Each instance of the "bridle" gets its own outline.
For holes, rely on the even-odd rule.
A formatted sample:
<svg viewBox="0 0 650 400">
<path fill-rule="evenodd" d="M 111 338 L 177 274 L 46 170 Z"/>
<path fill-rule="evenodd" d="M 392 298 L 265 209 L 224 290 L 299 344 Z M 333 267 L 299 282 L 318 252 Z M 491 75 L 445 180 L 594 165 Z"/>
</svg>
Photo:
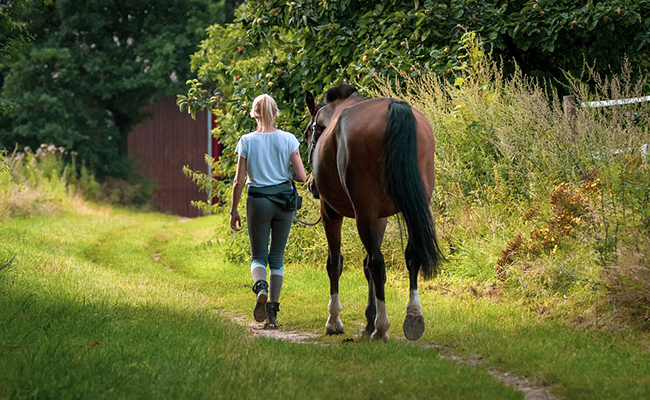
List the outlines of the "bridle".
<svg viewBox="0 0 650 400">
<path fill-rule="evenodd" d="M 313 121 L 311 125 L 311 134 L 308 141 L 308 154 L 307 161 L 311 164 L 313 160 L 313 156 L 318 138 L 316 135 L 316 131 L 318 127 L 317 122 L 318 117 L 320 113 L 325 107 L 321 107 L 315 114 L 313 118 Z"/>
<path fill-rule="evenodd" d="M 315 150 L 315 146 L 318 139 L 316 136 L 316 131 L 318 127 L 317 123 L 317 119 L 320 112 L 325 107 L 321 107 L 315 114 L 310 128 L 311 130 L 311 134 L 309 137 L 307 145 L 308 147 L 307 161 L 311 164 L 313 160 L 313 155 Z M 294 220 L 306 226 L 314 226 L 320 222 L 322 218 L 322 215 L 316 222 L 307 222 L 300 219 L 294 213 Z"/>
</svg>

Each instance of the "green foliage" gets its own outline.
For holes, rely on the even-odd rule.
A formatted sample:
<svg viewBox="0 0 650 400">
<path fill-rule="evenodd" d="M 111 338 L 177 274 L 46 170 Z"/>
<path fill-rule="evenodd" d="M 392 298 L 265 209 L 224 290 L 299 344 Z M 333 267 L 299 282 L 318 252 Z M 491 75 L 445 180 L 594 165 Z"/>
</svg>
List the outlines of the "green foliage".
<svg viewBox="0 0 650 400">
<path fill-rule="evenodd" d="M 234 146 L 241 134 L 253 128 L 246 107 L 260 92 L 269 92 L 278 99 L 285 113 L 284 128 L 298 130 L 304 123 L 303 92 L 307 89 L 319 92 L 333 84 L 348 81 L 364 85 L 363 91 L 370 96 L 403 98 L 424 113 L 436 131 L 437 194 L 433 205 L 438 219 L 441 241 L 447 246 L 450 261 L 442 275 L 464 281 L 501 282 L 514 294 L 522 294 L 529 308 L 544 315 L 558 313 L 572 318 L 593 321 L 594 315 L 583 315 L 580 306 L 589 303 L 588 311 L 609 309 L 599 301 L 608 297 L 603 272 L 618 262 L 619 250 L 632 248 L 645 241 L 648 222 L 650 182 L 647 178 L 648 164 L 642 146 L 649 142 L 650 108 L 644 103 L 617 108 L 579 108 L 575 121 L 566 121 L 557 90 L 570 90 L 581 101 L 635 97 L 647 94 L 647 81 L 642 72 L 647 66 L 647 54 L 613 46 L 616 41 L 643 47 L 647 40 L 647 2 L 601 2 L 580 8 L 569 2 L 512 2 L 492 4 L 465 1 L 461 4 L 422 2 L 409 3 L 381 2 L 371 5 L 348 2 L 262 2 L 251 2 L 240 9 L 238 23 L 214 28 L 192 60 L 200 76 L 187 96 L 178 97 L 182 109 L 193 112 L 205 106 L 213 108 L 220 122 L 215 133 L 226 147 L 218 167 L 211 168 L 226 178 L 217 186 L 224 191 L 235 165 Z M 351 249 L 353 264 L 362 256 L 355 241 L 354 226 L 344 227 L 344 245 Z M 231 253 L 234 260 L 244 260 L 245 238 L 233 234 Z M 398 229 L 388 231 L 383 252 L 399 254 Z M 299 246 L 299 257 L 310 261 L 324 258 L 315 246 Z M 323 239 L 311 231 L 295 230 L 301 233 L 294 243 L 312 243 Z M 436 24 L 397 23 L 410 18 L 429 18 L 430 13 L 436 15 Z M 562 86 L 558 89 L 535 78 L 541 69 Z M 422 39 L 422 30 L 446 25 L 446 29 Z M 620 74 L 604 74 L 603 58 Z M 433 36 L 446 35 L 445 47 L 438 47 Z M 486 18 L 480 27 L 472 26 L 473 18 Z M 596 57 L 599 46 L 608 48 L 607 55 Z M 495 35 L 486 29 L 503 25 Z M 559 305 L 564 295 L 571 299 L 567 304 Z M 571 200 L 585 207 L 574 210 Z M 437 54 L 419 52 L 439 48 Z M 565 48 L 581 49 L 569 55 Z M 501 56 L 507 57 L 503 64 L 496 61 Z M 524 217 L 532 209 L 536 217 Z M 549 24 L 531 30 L 534 24 Z M 258 46 L 267 39 L 268 47 Z M 550 43 L 563 43 L 562 49 Z"/>
<path fill-rule="evenodd" d="M 620 319 L 633 304 L 648 304 L 646 276 L 638 272 L 645 261 L 637 261 L 649 240 L 648 219 L 650 184 L 646 144 L 650 142 L 650 103 L 641 103 L 611 108 L 578 107 L 575 122 L 567 121 L 555 93 L 546 91 L 533 80 L 519 73 L 505 77 L 501 66 L 487 56 L 472 36 L 463 37 L 466 64 L 454 83 L 434 75 L 379 82 L 375 95 L 404 98 L 425 114 L 436 132 L 437 210 L 440 237 L 449 245 L 449 260 L 445 273 L 456 278 L 502 282 L 505 288 L 523 299 L 528 307 L 541 315 L 561 314 L 586 324 L 604 324 L 595 313 L 607 310 Z M 624 64 L 620 74 L 606 78 L 593 71 L 588 84 L 570 80 L 579 103 L 596 99 L 640 97 L 647 88 L 647 77 L 635 77 L 629 64 Z M 602 298 L 621 299 L 625 282 L 631 282 L 628 293 L 634 293 L 617 312 L 602 303 Z M 646 323 L 647 313 L 644 309 L 632 314 L 639 317 L 622 318 L 627 324 Z M 606 290 L 610 281 L 616 282 L 618 289 L 611 293 Z M 575 308 L 559 302 L 568 297 Z"/>
<path fill-rule="evenodd" d="M 29 42 L 32 38 L 27 27 L 29 22 L 19 17 L 26 2 L 25 0 L 12 0 L 0 2 L 0 68 L 2 68 L 5 61 L 11 55 L 22 45 Z M 44 0 L 42 4 L 51 4 L 51 0 Z M 2 108 L 0 108 L 0 113 L 2 112 Z"/>
<path fill-rule="evenodd" d="M 17 50 L 23 45 L 31 40 L 32 36 L 27 27 L 28 25 L 27 21 L 19 17 L 22 12 L 26 2 L 23 0 L 12 0 L 0 3 L 0 71 L 4 66 L 5 60 L 14 55 Z M 12 104 L 3 98 L 0 98 L 0 117 L 4 116 Z M 51 4 L 52 0 L 43 0 L 43 4 L 47 5 Z M 3 78 L 0 72 L 0 87 L 2 84 Z"/>
<path fill-rule="evenodd" d="M 185 89 L 183 85 L 189 74 L 188 57 L 209 23 L 226 22 L 232 6 L 224 1 L 196 0 L 181 2 L 162 0 L 145 3 L 133 0 L 116 2 L 106 1 L 84 3 L 68 0 L 61 0 L 48 6 L 38 2 L 25 3 L 25 11 L 19 16 L 33 21 L 29 28 L 34 40 L 19 50 L 2 71 L 2 100 L 11 103 L 4 118 L 0 119 L 0 146 L 11 149 L 15 143 L 36 147 L 41 143 L 52 143 L 78 152 L 78 159 L 102 177 L 109 176 L 125 177 L 130 170 L 125 161 L 128 131 L 146 116 L 141 109 L 143 105 L 162 96 L 169 96 Z"/>
<path fill-rule="evenodd" d="M 363 91 L 373 88 L 377 78 L 413 78 L 421 74 L 436 74 L 461 85 L 468 55 L 464 35 L 477 33 L 496 59 L 504 59 L 505 74 L 536 76 L 556 84 L 565 92 L 569 84 L 565 75 L 579 77 L 585 76 L 585 59 L 597 70 L 619 70 L 627 53 L 631 63 L 644 70 L 650 67 L 649 53 L 641 50 L 650 45 L 650 0 L 618 0 L 606 2 L 591 2 L 579 7 L 572 1 L 551 1 L 443 2 L 431 1 L 397 2 L 393 0 L 373 2 L 313 0 L 297 1 L 255 0 L 239 7 L 236 22 L 224 26 L 214 25 L 207 30 L 208 35 L 192 58 L 192 66 L 202 81 L 193 81 L 191 90 L 177 99 L 181 110 L 193 113 L 205 107 L 214 108 L 219 126 L 214 133 L 224 146 L 220 169 L 225 181 L 214 181 L 213 191 L 222 191 L 233 175 L 236 162 L 234 146 L 240 136 L 253 128 L 253 121 L 247 116 L 248 106 L 256 95 L 265 92 L 276 98 L 283 113 L 280 127 L 300 135 L 305 126 L 304 91 L 309 90 L 318 94 L 337 83 L 349 82 L 359 85 Z M 482 140 L 482 146 L 464 154 L 464 163 L 484 172 L 492 161 L 484 155 L 494 155 L 495 147 Z M 468 140 L 484 131 L 479 117 L 467 126 L 470 135 L 463 136 Z M 505 179 L 511 179 L 511 171 L 497 171 Z"/>
</svg>

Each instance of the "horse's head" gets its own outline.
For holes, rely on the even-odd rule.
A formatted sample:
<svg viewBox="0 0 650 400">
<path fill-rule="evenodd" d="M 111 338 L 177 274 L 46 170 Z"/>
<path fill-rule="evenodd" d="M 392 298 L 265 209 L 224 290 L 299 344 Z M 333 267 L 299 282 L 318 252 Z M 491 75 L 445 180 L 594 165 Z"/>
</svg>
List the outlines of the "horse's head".
<svg viewBox="0 0 650 400">
<path fill-rule="evenodd" d="M 310 164 L 313 160 L 313 155 L 317 141 L 325 129 L 328 127 L 336 109 L 341 103 L 351 97 L 360 98 L 357 89 L 352 85 L 342 84 L 329 89 L 326 93 L 324 104 L 316 104 L 314 97 L 311 92 L 306 92 L 306 96 L 305 101 L 310 113 L 310 121 L 304 132 L 304 136 L 307 140 L 308 146 L 308 161 Z"/>
<path fill-rule="evenodd" d="M 307 141 L 307 161 L 311 164 L 316 141 L 325 128 L 322 124 L 318 125 L 317 119 L 319 112 L 323 105 L 314 103 L 316 102 L 312 93 L 308 91 L 305 96 L 305 102 L 310 114 L 310 120 L 303 134 Z"/>
</svg>

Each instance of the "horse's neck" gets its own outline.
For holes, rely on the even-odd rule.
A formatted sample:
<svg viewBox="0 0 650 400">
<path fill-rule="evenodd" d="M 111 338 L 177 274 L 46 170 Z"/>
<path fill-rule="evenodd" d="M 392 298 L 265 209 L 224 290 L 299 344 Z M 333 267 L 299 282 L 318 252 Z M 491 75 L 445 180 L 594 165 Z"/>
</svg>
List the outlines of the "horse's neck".
<svg viewBox="0 0 650 400">
<path fill-rule="evenodd" d="M 346 103 L 346 106 L 352 105 L 360 102 L 364 100 L 366 100 L 357 92 L 355 93 L 354 93 L 348 98 L 343 102 Z"/>
<path fill-rule="evenodd" d="M 334 113 L 334 119 L 338 119 L 338 117 L 342 111 L 346 108 L 365 100 L 361 95 L 357 93 L 353 93 L 351 96 L 345 99 L 339 101 L 339 104 L 336 105 Z"/>
</svg>

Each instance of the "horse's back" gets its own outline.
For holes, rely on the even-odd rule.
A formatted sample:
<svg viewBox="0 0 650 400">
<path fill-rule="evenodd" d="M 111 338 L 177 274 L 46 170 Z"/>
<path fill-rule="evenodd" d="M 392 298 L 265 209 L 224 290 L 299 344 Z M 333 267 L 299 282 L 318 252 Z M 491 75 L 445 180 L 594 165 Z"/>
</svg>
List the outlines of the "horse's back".
<svg viewBox="0 0 650 400">
<path fill-rule="evenodd" d="M 379 98 L 360 102 L 344 109 L 339 117 L 337 134 L 338 138 L 337 161 L 341 182 L 349 197 L 356 215 L 361 207 L 365 211 L 369 210 L 375 213 L 377 217 L 386 217 L 396 213 L 395 207 L 392 201 L 385 191 L 382 176 L 382 156 L 384 149 L 384 136 L 388 123 L 388 115 L 389 105 L 397 100 L 388 98 Z M 433 188 L 433 161 L 434 145 L 433 134 L 429 123 L 418 110 L 412 109 L 416 122 L 416 130 L 418 149 L 418 163 L 427 195 L 430 195 Z"/>
</svg>

